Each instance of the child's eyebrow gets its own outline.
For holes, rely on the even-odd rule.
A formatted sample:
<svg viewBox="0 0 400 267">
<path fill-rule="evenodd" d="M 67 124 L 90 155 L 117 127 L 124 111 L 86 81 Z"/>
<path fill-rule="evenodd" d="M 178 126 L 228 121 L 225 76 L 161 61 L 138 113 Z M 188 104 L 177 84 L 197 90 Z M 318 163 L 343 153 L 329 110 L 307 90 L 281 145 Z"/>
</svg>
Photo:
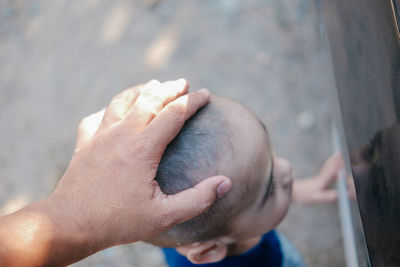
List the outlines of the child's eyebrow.
<svg viewBox="0 0 400 267">
<path fill-rule="evenodd" d="M 273 165 L 274 167 L 273 161 L 273 157 L 271 157 L 271 170 L 268 181 L 268 184 L 265 192 L 259 207 L 260 209 L 264 206 L 268 199 L 271 193 L 273 181 Z"/>
</svg>

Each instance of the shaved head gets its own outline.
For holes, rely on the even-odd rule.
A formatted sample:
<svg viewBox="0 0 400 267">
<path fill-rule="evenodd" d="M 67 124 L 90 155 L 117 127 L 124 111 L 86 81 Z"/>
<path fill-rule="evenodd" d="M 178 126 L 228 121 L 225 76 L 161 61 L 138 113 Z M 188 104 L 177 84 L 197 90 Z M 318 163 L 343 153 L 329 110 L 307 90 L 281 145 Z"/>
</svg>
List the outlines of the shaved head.
<svg viewBox="0 0 400 267">
<path fill-rule="evenodd" d="M 212 96 L 210 103 L 199 111 L 189 120 L 185 124 L 178 136 L 169 144 L 164 153 L 158 168 L 156 178 L 163 192 L 169 195 L 177 193 L 192 187 L 207 177 L 218 175 L 224 175 L 232 179 L 233 185 L 232 191 L 226 196 L 218 201 L 205 213 L 178 225 L 148 241 L 153 244 L 164 247 L 174 247 L 185 244 L 213 239 L 230 233 L 230 220 L 255 201 L 256 193 L 259 188 L 259 182 L 264 174 L 266 165 L 270 156 L 268 148 L 269 144 L 266 131 L 253 113 L 239 103 L 222 97 Z"/>
</svg>

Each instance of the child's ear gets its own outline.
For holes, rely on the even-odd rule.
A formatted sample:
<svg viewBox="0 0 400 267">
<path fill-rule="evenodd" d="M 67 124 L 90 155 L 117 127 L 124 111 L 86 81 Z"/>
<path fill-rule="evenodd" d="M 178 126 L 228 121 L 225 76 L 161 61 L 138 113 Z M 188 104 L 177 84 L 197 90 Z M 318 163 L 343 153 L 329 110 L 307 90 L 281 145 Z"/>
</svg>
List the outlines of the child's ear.
<svg viewBox="0 0 400 267">
<path fill-rule="evenodd" d="M 227 249 L 226 245 L 214 240 L 214 241 L 199 242 L 194 245 L 187 251 L 186 256 L 188 260 L 195 264 L 203 264 L 216 262 L 220 261 L 226 257 L 227 253 Z"/>
</svg>

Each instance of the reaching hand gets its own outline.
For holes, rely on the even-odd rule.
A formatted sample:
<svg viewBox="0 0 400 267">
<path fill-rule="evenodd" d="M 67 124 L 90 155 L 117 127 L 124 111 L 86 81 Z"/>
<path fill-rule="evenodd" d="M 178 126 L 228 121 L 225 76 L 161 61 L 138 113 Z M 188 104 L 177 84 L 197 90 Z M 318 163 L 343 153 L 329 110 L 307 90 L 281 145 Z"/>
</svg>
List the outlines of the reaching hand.
<svg viewBox="0 0 400 267">
<path fill-rule="evenodd" d="M 338 175 L 339 169 L 343 167 L 343 162 L 342 157 L 340 153 L 336 153 L 329 158 L 328 159 L 323 166 L 320 172 L 317 176 L 309 178 L 302 179 L 298 179 L 294 180 L 292 196 L 294 202 L 305 204 L 314 203 L 328 203 L 336 201 L 338 196 L 337 190 L 332 188 L 332 185 L 336 182 Z"/>
</svg>

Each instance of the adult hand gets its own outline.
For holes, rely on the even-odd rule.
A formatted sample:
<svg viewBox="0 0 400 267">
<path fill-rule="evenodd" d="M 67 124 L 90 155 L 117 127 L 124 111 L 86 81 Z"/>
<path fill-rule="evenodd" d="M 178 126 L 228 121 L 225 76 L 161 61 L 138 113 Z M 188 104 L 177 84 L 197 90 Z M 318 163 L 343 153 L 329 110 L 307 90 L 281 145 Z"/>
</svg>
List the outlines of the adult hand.
<svg viewBox="0 0 400 267">
<path fill-rule="evenodd" d="M 186 120 L 209 101 L 210 94 L 206 89 L 186 94 L 189 86 L 185 80 L 180 80 L 163 83 L 155 81 L 126 90 L 114 98 L 106 109 L 83 120 L 79 129 L 76 149 L 69 166 L 53 193 L 46 199 L 25 208 L 16 213 L 0 219 L 0 256 L 2 265 L 65 265 L 79 260 L 107 247 L 147 239 L 166 229 L 200 214 L 208 209 L 216 199 L 228 192 L 232 185 L 228 178 L 221 176 L 212 177 L 203 181 L 193 188 L 174 195 L 167 196 L 162 192 L 154 179 L 160 159 L 168 143 L 176 136 Z"/>
<path fill-rule="evenodd" d="M 329 203 L 333 202 L 337 200 L 338 194 L 336 188 L 331 188 L 336 181 L 338 176 L 338 172 L 340 168 L 343 168 L 343 162 L 342 157 L 340 153 L 336 153 L 326 160 L 326 161 L 318 175 L 310 178 L 298 179 L 294 181 L 292 195 L 294 203 L 295 202 L 303 204 L 320 203 Z"/>
</svg>

